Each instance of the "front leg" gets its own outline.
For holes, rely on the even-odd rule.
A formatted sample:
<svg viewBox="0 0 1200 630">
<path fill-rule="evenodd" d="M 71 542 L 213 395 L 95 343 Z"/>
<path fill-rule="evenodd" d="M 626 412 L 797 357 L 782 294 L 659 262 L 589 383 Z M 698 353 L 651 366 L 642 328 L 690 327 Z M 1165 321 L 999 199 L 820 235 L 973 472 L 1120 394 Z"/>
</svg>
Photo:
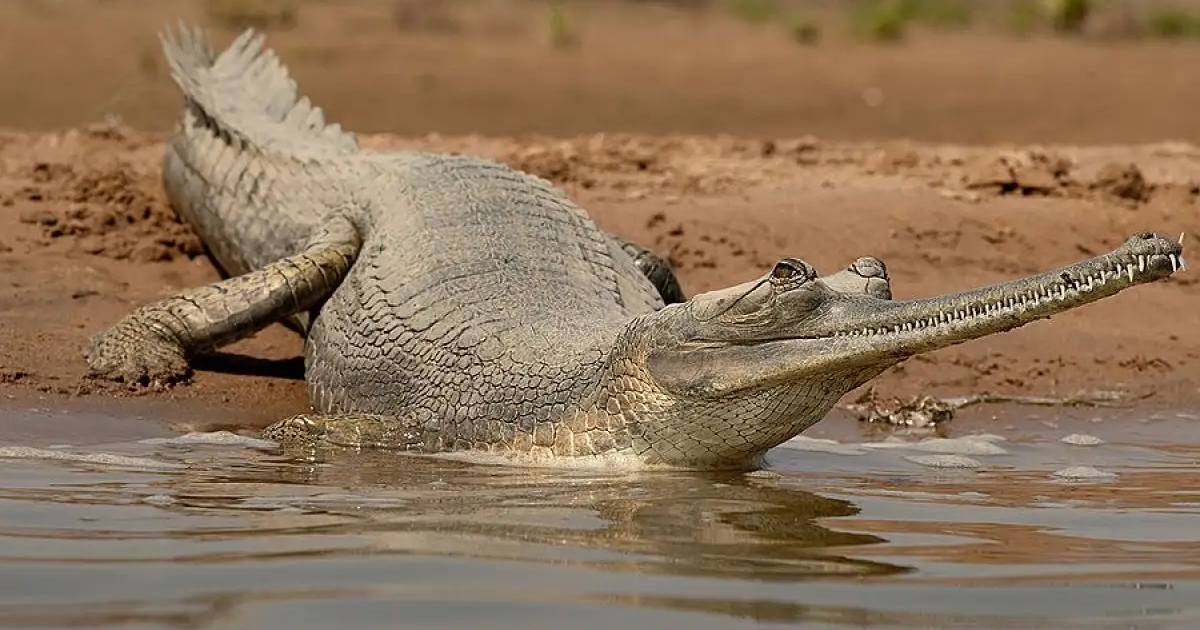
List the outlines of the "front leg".
<svg viewBox="0 0 1200 630">
<path fill-rule="evenodd" d="M 611 239 L 624 251 L 631 257 L 635 265 L 642 273 L 657 289 L 665 305 L 687 301 L 672 268 L 667 262 L 649 249 L 620 237 L 610 234 Z"/>
<path fill-rule="evenodd" d="M 190 374 L 189 359 L 199 353 L 212 350 L 253 333 L 288 316 L 311 309 L 327 298 L 345 277 L 361 246 L 357 232 L 348 220 L 338 216 L 322 226 L 301 253 L 277 261 L 257 270 L 203 287 L 184 291 L 160 301 L 138 308 L 111 328 L 93 337 L 85 353 L 90 376 L 135 384 L 158 386 L 185 380 Z"/>
</svg>

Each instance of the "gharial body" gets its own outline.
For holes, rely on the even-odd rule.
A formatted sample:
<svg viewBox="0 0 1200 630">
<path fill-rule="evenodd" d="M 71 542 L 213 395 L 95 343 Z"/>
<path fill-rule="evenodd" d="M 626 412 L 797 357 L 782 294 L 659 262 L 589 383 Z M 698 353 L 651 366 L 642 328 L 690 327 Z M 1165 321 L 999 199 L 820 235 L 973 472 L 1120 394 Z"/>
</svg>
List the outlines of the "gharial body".
<svg viewBox="0 0 1200 630">
<path fill-rule="evenodd" d="M 217 57 L 198 31 L 164 37 L 166 57 L 187 101 L 182 120 L 167 148 L 163 180 L 174 208 L 198 232 L 228 279 L 144 306 L 93 339 L 86 353 L 93 376 L 135 383 L 166 383 L 187 378 L 189 358 L 282 320 L 306 334 L 306 375 L 315 412 L 279 422 L 265 431 L 274 440 L 431 452 L 468 451 L 528 462 L 707 468 L 745 466 L 822 418 L 841 396 L 908 356 L 1009 329 L 1168 275 L 1181 265 L 1181 245 L 1149 234 L 1136 235 L 1115 251 L 1059 270 L 977 290 L 920 300 L 893 300 L 884 264 L 868 256 L 835 275 L 820 277 L 803 260 L 783 259 L 761 278 L 684 300 L 669 268 L 650 252 L 605 233 L 580 209 L 544 180 L 478 158 L 420 153 L 370 154 L 302 97 L 275 56 L 249 31 Z"/>
</svg>

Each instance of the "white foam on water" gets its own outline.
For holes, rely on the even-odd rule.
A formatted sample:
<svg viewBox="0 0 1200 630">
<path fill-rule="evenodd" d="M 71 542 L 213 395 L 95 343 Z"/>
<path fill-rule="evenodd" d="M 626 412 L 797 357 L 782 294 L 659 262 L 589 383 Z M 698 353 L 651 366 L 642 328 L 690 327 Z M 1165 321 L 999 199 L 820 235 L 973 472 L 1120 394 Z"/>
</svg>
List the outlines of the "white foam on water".
<svg viewBox="0 0 1200 630">
<path fill-rule="evenodd" d="M 0 458 L 25 459 L 36 459 L 79 462 L 95 464 L 136 468 L 145 468 L 172 469 L 185 467 L 180 464 L 144 458 L 105 453 L 80 453 L 23 446 L 0 446 Z"/>
<path fill-rule="evenodd" d="M 855 446 L 841 443 L 835 440 L 820 438 L 814 438 L 798 435 L 780 445 L 782 447 L 797 450 L 829 453 L 843 455 L 863 455 L 864 450 Z"/>
<path fill-rule="evenodd" d="M 1114 473 L 1100 470 L 1090 466 L 1074 466 L 1062 469 L 1053 472 L 1052 475 L 1059 478 L 1077 480 L 1088 480 L 1113 479 L 1118 476 Z"/>
<path fill-rule="evenodd" d="M 981 467 L 984 465 L 977 460 L 960 455 L 952 454 L 939 454 L 937 455 L 928 455 L 904 456 L 905 460 L 924 466 L 935 468 L 952 469 L 972 469 Z"/>
<path fill-rule="evenodd" d="M 1060 441 L 1067 444 L 1079 446 L 1092 446 L 1104 444 L 1104 440 L 1095 436 L 1075 433 L 1063 437 Z"/>
<path fill-rule="evenodd" d="M 142 502 L 152 505 L 161 506 L 167 506 L 175 504 L 176 500 L 171 496 L 163 494 L 156 494 L 143 497 Z"/>
<path fill-rule="evenodd" d="M 1000 436 L 982 435 L 970 435 L 958 438 L 930 438 L 916 442 L 907 442 L 890 439 L 883 442 L 865 443 L 859 445 L 865 448 L 873 448 L 880 449 L 895 448 L 943 454 L 970 455 L 999 455 L 1008 454 L 1007 450 L 995 444 L 995 438 Z"/>
<path fill-rule="evenodd" d="M 217 431 L 215 432 L 190 432 L 179 436 L 167 438 L 151 438 L 142 440 L 138 443 L 154 445 L 208 445 L 241 446 L 249 448 L 274 448 L 278 446 L 277 442 L 250 437 L 243 436 L 227 431 Z"/>
</svg>

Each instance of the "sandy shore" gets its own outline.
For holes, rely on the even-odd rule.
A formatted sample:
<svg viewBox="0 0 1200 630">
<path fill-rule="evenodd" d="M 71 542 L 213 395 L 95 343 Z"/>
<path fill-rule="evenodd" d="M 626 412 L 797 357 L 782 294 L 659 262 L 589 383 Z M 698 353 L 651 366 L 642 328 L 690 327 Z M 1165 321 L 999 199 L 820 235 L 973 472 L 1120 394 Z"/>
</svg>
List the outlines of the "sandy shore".
<svg viewBox="0 0 1200 630">
<path fill-rule="evenodd" d="M 1200 242 L 1200 149 L 1184 143 L 1102 147 L 970 147 L 900 143 L 877 144 L 825 142 L 811 138 L 766 140 L 602 135 L 574 139 L 368 136 L 363 143 L 374 149 L 410 148 L 475 153 L 496 158 L 553 180 L 589 209 L 602 226 L 671 256 L 689 293 L 726 286 L 753 277 L 785 254 L 803 257 L 823 271 L 835 269 L 861 255 L 878 255 L 888 263 L 897 297 L 918 297 L 1005 280 L 1104 252 L 1136 231 L 1184 232 Z M 155 394 L 87 381 L 81 351 L 88 337 L 141 303 L 218 278 L 196 238 L 168 208 L 158 179 L 162 137 L 104 125 L 57 133 L 0 132 L 0 397 L 21 401 L 41 397 L 49 405 L 137 396 L 143 403 L 219 411 L 230 424 L 259 424 L 306 408 L 299 338 L 278 325 L 201 362 L 193 383 Z M 1182 274 L 1048 321 L 909 361 L 874 382 L 882 395 L 993 393 L 1069 394 L 1084 390 L 1117 390 L 1146 397 L 1145 406 L 1194 406 L 1200 398 L 1200 275 Z"/>
</svg>

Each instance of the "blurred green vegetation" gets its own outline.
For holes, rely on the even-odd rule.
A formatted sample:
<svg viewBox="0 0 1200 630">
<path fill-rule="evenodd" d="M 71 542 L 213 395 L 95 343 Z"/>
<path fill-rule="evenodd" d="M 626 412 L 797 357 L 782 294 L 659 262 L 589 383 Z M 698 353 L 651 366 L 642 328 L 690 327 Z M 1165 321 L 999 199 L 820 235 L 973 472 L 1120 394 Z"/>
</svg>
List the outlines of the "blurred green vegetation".
<svg viewBox="0 0 1200 630">
<path fill-rule="evenodd" d="M 778 0 L 726 0 L 726 5 L 730 13 L 741 19 L 754 24 L 765 24 L 779 19 L 783 13 Z"/>
<path fill-rule="evenodd" d="M 1088 0 L 1045 0 L 1045 12 L 1049 19 L 1052 27 L 1057 31 L 1067 33 L 1078 33 L 1082 30 L 1092 11 L 1092 3 Z"/>
<path fill-rule="evenodd" d="M 908 23 L 915 23 L 941 29 L 957 29 L 969 27 L 973 18 L 973 6 L 968 0 L 868 0 L 857 4 L 852 13 L 851 21 L 856 34 L 871 41 L 882 42 L 898 41 L 904 37 Z"/>
<path fill-rule="evenodd" d="M 1157 37 L 1168 39 L 1193 38 L 1200 38 L 1200 15 L 1176 9 L 1169 9 L 1150 15 L 1147 24 L 1149 33 Z"/>
<path fill-rule="evenodd" d="M 572 24 L 568 14 L 567 0 L 548 0 L 546 14 L 547 30 L 550 43 L 554 48 L 565 49 L 574 47 L 579 44 L 579 38 Z"/>
<path fill-rule="evenodd" d="M 584 29 L 581 19 L 597 7 L 624 4 L 632 8 L 651 5 L 693 13 L 706 12 L 725 15 L 757 27 L 770 28 L 798 45 L 811 46 L 847 35 L 872 43 L 901 43 L 915 30 L 970 30 L 1017 35 L 1068 35 L 1110 40 L 1148 37 L 1179 40 L 1200 38 L 1200 0 L 508 0 L 509 16 L 545 33 L 550 46 L 560 50 L 579 46 Z M 201 0 L 211 21 L 232 28 L 280 29 L 295 25 L 302 5 L 332 0 Z M 462 31 L 463 17 L 483 4 L 480 0 L 392 0 L 394 23 L 399 30 L 454 32 Z M 502 5 L 504 0 L 490 0 L 491 5 Z"/>
</svg>

